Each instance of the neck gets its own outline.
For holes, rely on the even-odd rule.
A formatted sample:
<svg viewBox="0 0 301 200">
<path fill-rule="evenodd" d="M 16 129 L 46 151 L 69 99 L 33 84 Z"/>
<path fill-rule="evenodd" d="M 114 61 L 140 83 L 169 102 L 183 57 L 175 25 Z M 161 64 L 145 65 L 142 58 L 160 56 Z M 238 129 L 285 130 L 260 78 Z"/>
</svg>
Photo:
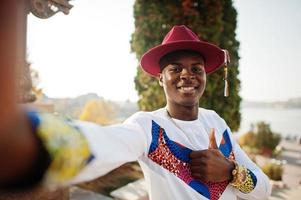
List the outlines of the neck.
<svg viewBox="0 0 301 200">
<path fill-rule="evenodd" d="M 172 105 L 168 103 L 167 106 L 167 111 L 170 116 L 170 117 L 181 120 L 188 121 L 196 120 L 198 117 L 198 105 L 189 106 L 173 105 Z"/>
</svg>

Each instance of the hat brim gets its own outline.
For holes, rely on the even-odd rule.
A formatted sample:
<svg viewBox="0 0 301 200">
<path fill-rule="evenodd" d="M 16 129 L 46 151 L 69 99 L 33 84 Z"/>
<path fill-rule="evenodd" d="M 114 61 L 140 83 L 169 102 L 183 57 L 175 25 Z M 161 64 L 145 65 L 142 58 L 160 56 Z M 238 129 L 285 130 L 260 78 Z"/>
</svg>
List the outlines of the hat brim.
<svg viewBox="0 0 301 200">
<path fill-rule="evenodd" d="M 195 51 L 199 53 L 204 57 L 205 63 L 205 70 L 207 74 L 211 73 L 218 69 L 224 62 L 225 58 L 224 51 L 218 47 L 212 44 L 206 42 L 190 41 L 176 41 L 178 42 L 166 43 L 168 44 L 159 45 L 151 49 L 144 54 L 141 59 L 140 64 L 143 70 L 147 73 L 152 76 L 157 76 L 160 72 L 160 67 L 159 62 L 162 57 L 168 53 L 180 50 L 191 50 Z"/>
</svg>

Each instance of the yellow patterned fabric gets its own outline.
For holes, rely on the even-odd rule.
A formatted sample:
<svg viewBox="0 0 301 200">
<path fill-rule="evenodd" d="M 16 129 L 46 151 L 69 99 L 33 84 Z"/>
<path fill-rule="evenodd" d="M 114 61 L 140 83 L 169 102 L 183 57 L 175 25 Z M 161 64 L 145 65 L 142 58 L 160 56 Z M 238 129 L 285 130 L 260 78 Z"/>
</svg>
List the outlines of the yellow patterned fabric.
<svg viewBox="0 0 301 200">
<path fill-rule="evenodd" d="M 86 165 L 91 155 L 88 143 L 85 137 L 77 127 L 73 126 L 70 120 L 50 114 L 42 113 L 36 113 L 36 118 L 38 119 L 38 123 L 36 125 L 35 131 L 37 135 L 42 141 L 51 158 L 51 163 L 49 168 L 46 173 L 44 181 L 45 185 L 52 185 L 63 184 L 77 175 L 82 168 Z"/>
</svg>

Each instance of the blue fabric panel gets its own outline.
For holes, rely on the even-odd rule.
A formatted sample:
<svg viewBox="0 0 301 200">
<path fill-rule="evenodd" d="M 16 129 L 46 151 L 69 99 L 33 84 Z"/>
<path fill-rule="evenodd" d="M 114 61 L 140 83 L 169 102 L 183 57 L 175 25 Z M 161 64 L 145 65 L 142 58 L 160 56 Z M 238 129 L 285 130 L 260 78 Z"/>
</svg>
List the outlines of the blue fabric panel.
<svg viewBox="0 0 301 200">
<path fill-rule="evenodd" d="M 232 146 L 229 134 L 227 130 L 225 130 L 223 134 L 223 137 L 225 142 L 224 144 L 220 144 L 219 148 L 221 152 L 222 152 L 224 156 L 228 158 L 232 150 Z"/>
</svg>

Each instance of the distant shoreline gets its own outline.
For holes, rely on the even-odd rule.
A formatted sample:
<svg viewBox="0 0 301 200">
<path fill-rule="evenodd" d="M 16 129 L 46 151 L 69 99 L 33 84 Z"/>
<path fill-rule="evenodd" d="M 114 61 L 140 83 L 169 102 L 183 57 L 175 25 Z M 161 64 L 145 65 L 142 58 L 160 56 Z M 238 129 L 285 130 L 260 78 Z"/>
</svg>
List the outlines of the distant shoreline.
<svg viewBox="0 0 301 200">
<path fill-rule="evenodd" d="M 272 102 L 254 101 L 247 101 L 249 100 L 242 101 L 241 106 L 243 108 L 279 108 L 284 108 L 301 109 L 301 98 L 293 98 L 295 99 L 290 99 L 286 101 L 276 101 Z"/>
</svg>

